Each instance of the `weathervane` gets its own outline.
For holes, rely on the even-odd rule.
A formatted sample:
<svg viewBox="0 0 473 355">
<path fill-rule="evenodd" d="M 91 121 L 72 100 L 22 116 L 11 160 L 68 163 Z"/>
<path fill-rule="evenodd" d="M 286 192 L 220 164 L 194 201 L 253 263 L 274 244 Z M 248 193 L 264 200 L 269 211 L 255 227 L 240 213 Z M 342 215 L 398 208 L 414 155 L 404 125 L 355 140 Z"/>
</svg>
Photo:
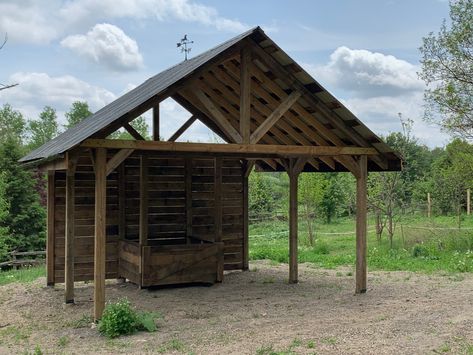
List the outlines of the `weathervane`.
<svg viewBox="0 0 473 355">
<path fill-rule="evenodd" d="M 194 43 L 194 41 L 190 41 L 187 37 L 187 35 L 186 33 L 179 43 L 177 43 L 177 47 L 182 49 L 180 51 L 185 53 L 185 59 L 187 62 L 188 56 L 188 54 L 191 50 L 191 48 L 188 48 L 188 45 Z"/>
</svg>

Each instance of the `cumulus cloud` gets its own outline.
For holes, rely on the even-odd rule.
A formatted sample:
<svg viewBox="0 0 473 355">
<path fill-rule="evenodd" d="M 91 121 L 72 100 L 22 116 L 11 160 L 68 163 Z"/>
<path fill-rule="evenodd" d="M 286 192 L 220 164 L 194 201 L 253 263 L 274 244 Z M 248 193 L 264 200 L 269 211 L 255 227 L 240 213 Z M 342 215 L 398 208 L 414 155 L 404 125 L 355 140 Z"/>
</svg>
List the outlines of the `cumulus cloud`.
<svg viewBox="0 0 473 355">
<path fill-rule="evenodd" d="M 329 62 L 325 65 L 312 68 L 314 75 L 321 81 L 331 85 L 335 85 L 341 89 L 348 91 L 355 95 L 367 97 L 387 95 L 402 95 L 408 92 L 416 92 L 424 89 L 424 85 L 422 81 L 418 79 L 416 71 L 419 69 L 414 65 L 408 62 L 390 55 L 363 50 L 354 50 L 343 46 L 336 49 L 330 56 Z"/>
<path fill-rule="evenodd" d="M 65 1 L 53 0 L 49 1 L 31 0 L 26 0 L 14 4 L 0 3 L 0 32 L 10 32 L 12 40 L 31 43 L 46 43 L 66 35 L 83 31 L 96 23 L 105 19 L 119 19 L 124 18 L 157 20 L 162 22 L 167 21 L 177 21 L 190 22 L 212 27 L 222 31 L 235 32 L 241 32 L 250 26 L 237 20 L 221 16 L 215 8 L 210 6 L 201 4 L 192 0 L 77 0 Z"/>
<path fill-rule="evenodd" d="M 11 89 L 0 91 L 0 102 L 7 102 L 20 111 L 28 118 L 36 118 L 45 105 L 49 105 L 57 109 L 60 119 L 63 119 L 63 113 L 69 110 L 73 102 L 78 101 L 87 101 L 92 111 L 96 111 L 116 98 L 114 94 L 107 90 L 90 84 L 70 75 L 52 77 L 45 73 L 29 73 L 19 72 L 10 76 L 8 82 L 12 82 L 19 83 L 19 85 Z"/>
<path fill-rule="evenodd" d="M 417 78 L 417 66 L 408 62 L 390 55 L 363 50 L 354 50 L 343 46 L 334 50 L 326 64 L 317 66 L 313 65 L 304 65 L 307 71 L 313 75 L 318 81 L 334 94 L 342 97 L 342 103 L 376 133 L 384 135 L 401 129 L 399 113 L 414 120 L 414 133 L 422 142 L 431 146 L 443 145 L 448 137 L 441 133 L 437 126 L 430 125 L 423 121 L 423 101 L 424 83 Z"/>
<path fill-rule="evenodd" d="M 92 61 L 117 71 L 126 71 L 140 68 L 143 64 L 143 58 L 139 51 L 138 46 L 135 40 L 129 37 L 118 27 L 110 24 L 105 23 L 103 24 L 97 24 L 89 31 L 84 35 L 72 35 L 67 37 L 61 41 L 61 45 Z"/>
</svg>

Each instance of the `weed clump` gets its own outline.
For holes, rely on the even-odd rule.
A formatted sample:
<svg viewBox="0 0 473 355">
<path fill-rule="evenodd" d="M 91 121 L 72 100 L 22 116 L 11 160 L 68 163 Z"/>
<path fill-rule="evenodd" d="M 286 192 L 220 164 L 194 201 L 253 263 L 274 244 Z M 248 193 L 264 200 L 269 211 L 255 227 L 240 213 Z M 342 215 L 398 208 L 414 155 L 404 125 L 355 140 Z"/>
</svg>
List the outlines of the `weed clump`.
<svg viewBox="0 0 473 355">
<path fill-rule="evenodd" d="M 100 333 L 110 338 L 115 338 L 122 335 L 132 334 L 142 330 L 152 332 L 157 330 L 155 319 L 158 314 L 146 312 L 138 312 L 132 308 L 130 302 L 126 299 L 121 299 L 114 303 L 108 303 L 104 311 L 101 319 L 98 325 L 98 329 Z"/>
</svg>

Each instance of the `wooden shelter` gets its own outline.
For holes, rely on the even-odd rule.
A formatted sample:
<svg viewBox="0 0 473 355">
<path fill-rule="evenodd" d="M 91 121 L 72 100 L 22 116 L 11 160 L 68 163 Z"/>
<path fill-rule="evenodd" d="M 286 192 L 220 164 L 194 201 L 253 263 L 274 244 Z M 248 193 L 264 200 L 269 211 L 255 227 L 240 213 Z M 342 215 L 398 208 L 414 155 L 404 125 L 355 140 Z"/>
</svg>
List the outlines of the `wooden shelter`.
<svg viewBox="0 0 473 355">
<path fill-rule="evenodd" d="M 74 302 L 74 281 L 94 280 L 95 319 L 101 318 L 105 297 L 105 279 L 126 278 L 142 287 L 187 282 L 218 282 L 223 280 L 223 270 L 248 269 L 248 176 L 254 166 L 259 171 L 286 171 L 290 177 L 289 238 L 289 283 L 298 282 L 297 257 L 297 183 L 300 172 L 351 172 L 357 179 L 356 257 L 356 293 L 366 291 L 366 187 L 368 171 L 392 171 L 400 169 L 400 159 L 394 152 L 274 43 L 258 26 L 196 57 L 178 64 L 153 77 L 23 158 L 23 162 L 41 167 L 48 171 L 47 285 L 65 282 L 65 302 Z M 193 115 L 167 140 L 160 141 L 159 120 L 159 103 L 170 96 Z M 176 142 L 182 134 L 198 119 L 227 143 L 219 144 Z M 131 121 L 149 109 L 153 110 L 153 140 L 145 140 L 130 125 Z M 126 129 L 135 140 L 114 140 L 106 138 L 120 127 Z"/>
</svg>

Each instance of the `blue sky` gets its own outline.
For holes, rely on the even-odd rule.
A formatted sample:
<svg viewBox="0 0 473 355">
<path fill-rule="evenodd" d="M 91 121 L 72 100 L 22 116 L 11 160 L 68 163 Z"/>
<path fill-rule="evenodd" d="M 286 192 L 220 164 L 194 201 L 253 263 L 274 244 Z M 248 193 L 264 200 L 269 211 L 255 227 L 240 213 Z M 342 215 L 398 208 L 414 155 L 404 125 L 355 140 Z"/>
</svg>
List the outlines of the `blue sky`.
<svg viewBox="0 0 473 355">
<path fill-rule="evenodd" d="M 17 88 L 0 91 L 0 104 L 9 103 L 30 118 L 35 118 L 45 105 L 56 107 L 61 122 L 72 101 L 87 100 L 93 110 L 97 110 L 115 98 L 153 75 L 183 59 L 183 55 L 176 48 L 176 42 L 186 33 L 194 42 L 191 57 L 255 25 L 260 25 L 271 38 L 379 135 L 400 129 L 398 112 L 415 120 L 414 131 L 421 141 L 431 146 L 445 144 L 448 139 L 438 128 L 423 122 L 422 94 L 425 86 L 417 78 L 420 55 L 418 49 L 424 36 L 439 29 L 443 19 L 448 17 L 448 2 L 440 0 L 400 0 L 276 1 L 134 0 L 47 0 L 0 0 L 0 32 L 8 32 L 9 40 L 0 53 L 0 83 L 21 83 Z M 169 99 L 163 105 L 163 134 L 165 138 L 190 115 Z M 195 125 L 183 139 L 206 140 L 210 136 L 202 126 Z"/>
</svg>

